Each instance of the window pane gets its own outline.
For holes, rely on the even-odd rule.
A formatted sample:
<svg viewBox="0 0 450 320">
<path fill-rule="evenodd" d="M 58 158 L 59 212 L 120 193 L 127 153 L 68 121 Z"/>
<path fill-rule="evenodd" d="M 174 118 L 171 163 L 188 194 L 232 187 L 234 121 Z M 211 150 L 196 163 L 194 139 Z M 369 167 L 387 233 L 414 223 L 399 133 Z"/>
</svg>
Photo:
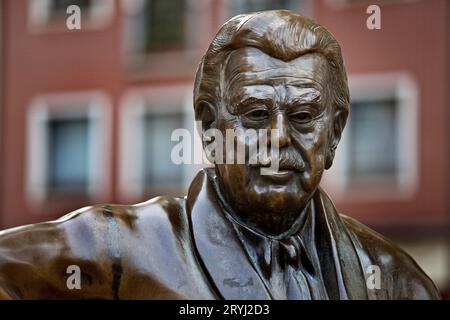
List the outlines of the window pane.
<svg viewBox="0 0 450 320">
<path fill-rule="evenodd" d="M 350 115 L 349 128 L 350 133 L 349 150 L 349 160 L 350 179 L 355 180 L 365 179 L 368 177 L 372 180 L 386 179 L 391 180 L 395 180 L 397 169 L 397 118 L 395 101 L 365 101 L 352 103 Z"/>
<path fill-rule="evenodd" d="M 171 153 L 172 149 L 177 143 L 176 141 L 172 142 L 171 137 L 173 130 L 181 128 L 182 122 L 182 113 L 159 115 L 147 115 L 145 119 L 145 140 L 144 138 L 145 148 L 144 169 L 147 185 L 153 185 L 158 184 L 159 186 L 179 184 L 182 180 L 182 166 L 174 164 L 171 159 Z"/>
<path fill-rule="evenodd" d="M 56 12 L 58 14 L 66 14 L 66 12 L 67 8 L 71 5 L 75 5 L 79 6 L 81 10 L 89 8 L 91 4 L 91 0 L 53 0 L 51 1 L 51 5 L 50 7 L 52 12 Z"/>
<path fill-rule="evenodd" d="M 86 117 L 85 119 L 77 119 L 51 120 L 48 125 L 48 182 L 50 192 L 78 193 L 87 191 L 88 171 L 88 136 L 89 122 Z"/>
<path fill-rule="evenodd" d="M 184 38 L 184 23 L 186 10 L 185 1 L 183 0 L 146 0 L 145 14 L 146 48 L 148 51 L 174 49 L 179 49 L 183 46 Z"/>
<path fill-rule="evenodd" d="M 301 0 L 232 0 L 232 15 L 267 10 L 286 9 L 290 10 L 294 10 L 298 9 L 300 4 Z"/>
</svg>

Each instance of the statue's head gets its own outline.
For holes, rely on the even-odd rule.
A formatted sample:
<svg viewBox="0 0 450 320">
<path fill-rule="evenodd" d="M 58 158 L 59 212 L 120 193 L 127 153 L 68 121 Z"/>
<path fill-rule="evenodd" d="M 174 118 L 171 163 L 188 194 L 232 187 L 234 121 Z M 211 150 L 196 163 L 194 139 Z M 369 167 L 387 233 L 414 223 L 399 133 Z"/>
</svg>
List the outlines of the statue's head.
<svg viewBox="0 0 450 320">
<path fill-rule="evenodd" d="M 349 108 L 349 95 L 346 72 L 343 63 L 340 47 L 336 40 L 326 29 L 310 19 L 286 10 L 260 12 L 237 16 L 226 22 L 216 35 L 203 58 L 197 72 L 194 91 L 194 104 L 196 120 L 201 121 L 203 134 L 207 129 L 217 129 L 226 137 L 226 129 L 240 130 L 255 129 L 258 134 L 256 139 L 237 137 L 237 142 L 250 150 L 256 144 L 267 144 L 269 152 L 269 162 L 259 161 L 251 162 L 247 156 L 244 163 L 211 160 L 215 163 L 218 185 L 223 198 L 231 208 L 235 218 L 254 230 L 272 237 L 283 237 L 297 230 L 300 220 L 320 182 L 323 171 L 332 165 L 335 151 L 347 119 Z M 269 169 L 274 153 L 270 151 L 274 144 L 274 128 L 278 134 L 278 171 Z M 267 136 L 258 133 L 267 131 Z M 234 152 L 233 157 L 237 157 L 239 152 Z M 262 175 L 262 166 L 266 171 Z"/>
</svg>

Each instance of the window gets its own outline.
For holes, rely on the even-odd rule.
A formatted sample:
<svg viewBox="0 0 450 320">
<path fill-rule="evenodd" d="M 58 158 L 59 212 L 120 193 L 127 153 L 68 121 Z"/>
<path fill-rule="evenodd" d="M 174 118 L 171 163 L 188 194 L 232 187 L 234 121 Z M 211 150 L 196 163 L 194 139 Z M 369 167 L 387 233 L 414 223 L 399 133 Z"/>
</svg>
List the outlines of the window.
<svg viewBox="0 0 450 320">
<path fill-rule="evenodd" d="M 126 13 L 125 33 L 126 48 L 131 54 L 145 54 L 164 51 L 178 51 L 184 49 L 186 41 L 187 25 L 190 12 L 188 2 L 188 0 L 143 0 L 134 2 L 122 2 Z"/>
<path fill-rule="evenodd" d="M 149 113 L 143 118 L 144 124 L 144 151 L 143 171 L 145 175 L 145 184 L 150 187 L 154 187 L 155 185 L 162 186 L 181 185 L 183 175 L 182 166 L 174 164 L 171 159 L 171 152 L 175 142 L 171 142 L 171 135 L 174 130 L 182 127 L 182 122 L 183 118 L 181 113 L 177 112 L 168 114 L 155 114 Z"/>
<path fill-rule="evenodd" d="M 204 50 L 209 44 L 214 31 L 211 24 L 213 8 L 215 1 L 205 0 L 147 0 L 133 1 L 123 0 L 120 2 L 123 10 L 123 50 L 125 66 L 131 72 L 130 76 L 156 77 L 184 76 L 190 75 L 200 59 Z"/>
<path fill-rule="evenodd" d="M 201 143 L 195 139 L 198 135 L 195 129 L 192 108 L 192 90 L 190 84 L 131 89 L 123 96 L 120 109 L 120 138 L 119 183 L 121 202 L 136 202 L 148 199 L 158 194 L 180 195 L 185 193 L 191 180 L 196 173 L 202 165 L 177 163 L 172 160 L 172 150 L 178 150 L 183 157 L 186 151 L 186 157 L 202 156 Z M 172 141 L 172 134 L 175 129 L 183 129 L 190 137 L 177 137 Z M 200 146 L 194 150 L 181 148 L 183 150 L 173 149 L 181 144 L 187 143 L 191 147 Z"/>
<path fill-rule="evenodd" d="M 406 73 L 384 73 L 349 75 L 349 83 L 351 102 L 349 118 L 338 146 L 332 168 L 324 176 L 323 182 L 335 197 L 345 197 L 346 201 L 364 201 L 368 200 L 409 198 L 418 188 L 418 148 L 417 144 L 418 130 L 417 119 L 418 97 L 418 88 L 412 76 Z"/>
<path fill-rule="evenodd" d="M 97 29 L 106 27 L 112 20 L 114 9 L 114 1 L 108 0 L 28 0 L 28 28 L 31 33 L 52 32 L 59 32 L 67 30 L 66 24 L 66 20 L 69 16 L 67 13 L 67 8 L 72 5 L 77 5 L 80 9 L 81 17 L 81 30 Z"/>
<path fill-rule="evenodd" d="M 368 6 L 373 3 L 369 0 L 326 0 L 326 4 L 332 7 L 341 8 L 345 7 L 346 6 Z"/>
<path fill-rule="evenodd" d="M 225 4 L 226 18 L 222 20 L 226 20 L 236 15 L 240 14 L 260 11 L 269 10 L 285 9 L 295 11 L 307 16 L 310 14 L 309 0 L 232 0 L 230 1 L 226 1 Z"/>
<path fill-rule="evenodd" d="M 234 13 L 236 14 L 248 12 L 252 12 L 265 10 L 288 9 L 296 9 L 297 7 L 298 0 L 235 0 L 231 2 L 234 8 Z"/>
<path fill-rule="evenodd" d="M 89 151 L 89 120 L 86 116 L 78 119 L 53 119 L 49 121 L 47 126 L 48 134 L 48 153 L 47 186 L 50 194 L 71 193 L 86 193 L 88 185 Z"/>
<path fill-rule="evenodd" d="M 82 14 L 85 11 L 89 10 L 92 4 L 92 0 L 50 0 L 49 3 L 49 7 L 50 19 L 55 18 L 66 17 L 67 14 L 66 11 L 69 6 L 74 5 L 78 6 L 81 10 Z"/>
<path fill-rule="evenodd" d="M 57 198 L 80 197 L 78 196 L 93 198 L 98 202 L 109 194 L 109 159 L 108 126 L 110 119 L 109 108 L 110 104 L 106 95 L 96 91 L 89 92 L 61 93 L 37 96 L 32 100 L 28 113 L 27 152 L 27 171 L 26 176 L 27 198 L 31 207 L 40 205 Z"/>
<path fill-rule="evenodd" d="M 348 154 L 348 175 L 350 179 L 350 183 L 356 184 L 366 181 L 384 181 L 396 183 L 397 172 L 398 168 L 398 152 L 397 148 L 398 134 L 398 127 L 396 100 L 360 100 L 351 103 L 351 111 L 347 131 L 349 131 Z"/>
<path fill-rule="evenodd" d="M 169 1 L 165 0 L 147 0 L 145 5 L 144 14 L 146 15 L 145 24 L 145 45 L 146 51 L 152 51 L 176 49 L 181 49 L 185 40 L 184 33 L 185 28 L 184 17 L 186 8 L 184 0 L 173 0 Z"/>
</svg>

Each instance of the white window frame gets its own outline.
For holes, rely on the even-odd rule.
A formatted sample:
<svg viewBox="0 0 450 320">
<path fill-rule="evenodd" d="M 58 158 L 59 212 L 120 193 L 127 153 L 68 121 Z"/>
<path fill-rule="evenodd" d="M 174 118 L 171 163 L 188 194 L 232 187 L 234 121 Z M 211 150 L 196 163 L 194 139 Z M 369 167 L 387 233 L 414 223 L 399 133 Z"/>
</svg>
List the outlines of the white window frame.
<svg viewBox="0 0 450 320">
<path fill-rule="evenodd" d="M 67 31 L 65 20 L 70 16 L 67 13 L 62 20 L 62 24 L 56 28 L 51 22 L 51 0 L 28 0 L 28 29 L 30 33 L 46 33 L 54 31 Z M 114 15 L 115 7 L 115 1 L 111 0 L 94 0 L 87 15 L 88 19 L 84 19 L 85 16 L 82 12 L 81 30 L 96 30 L 108 27 L 111 22 Z"/>
<path fill-rule="evenodd" d="M 208 40 L 213 37 L 215 30 L 212 30 L 211 21 L 211 16 L 213 1 L 207 0 L 186 0 L 191 14 L 186 20 L 185 37 L 185 42 L 182 50 L 178 51 L 157 52 L 142 52 L 136 49 L 135 39 L 131 35 L 135 34 L 133 16 L 143 8 L 144 0 L 121 0 L 121 5 L 123 16 L 123 45 L 122 50 L 123 64 L 127 66 L 144 66 L 155 69 L 159 73 L 166 73 L 168 72 L 160 69 L 161 62 L 168 63 L 174 59 L 181 59 L 188 65 L 196 65 L 202 54 L 202 50 L 209 45 Z"/>
<path fill-rule="evenodd" d="M 78 119 L 82 116 L 87 116 L 90 121 L 89 150 L 88 184 L 87 195 L 96 200 L 101 200 L 107 198 L 109 191 L 110 151 L 109 130 L 111 115 L 111 104 L 106 94 L 99 91 L 88 91 L 90 92 L 62 93 L 38 95 L 31 102 L 28 110 L 27 137 L 26 197 L 31 206 L 41 205 L 47 201 L 50 192 L 47 188 L 47 168 L 48 156 L 47 125 L 53 119 Z"/>
<path fill-rule="evenodd" d="M 159 114 L 182 113 L 182 126 L 190 132 L 191 138 L 195 139 L 197 146 L 196 151 L 202 153 L 201 142 L 194 125 L 194 114 L 192 104 L 192 84 L 187 85 L 176 85 L 165 87 L 161 87 L 130 89 L 124 94 L 121 105 L 120 112 L 120 135 L 119 178 L 119 188 L 122 201 L 131 202 L 141 199 L 144 194 L 145 189 L 149 187 L 145 182 L 143 167 L 144 134 L 143 129 L 144 119 L 147 114 L 157 115 Z M 194 164 L 190 165 L 181 164 L 183 168 L 182 180 L 181 184 L 183 189 L 187 189 L 196 172 L 203 166 Z M 191 149 L 192 157 L 194 157 L 193 152 Z M 176 107 L 181 105 L 181 109 Z M 159 186 L 155 184 L 155 189 Z"/>
<path fill-rule="evenodd" d="M 351 100 L 369 100 L 392 99 L 396 101 L 396 108 L 398 132 L 397 139 L 397 174 L 395 184 L 383 183 L 364 184 L 352 185 L 346 170 L 349 164 L 348 158 L 348 137 L 350 133 L 344 129 L 341 141 L 338 147 L 332 168 L 324 174 L 324 184 L 335 197 L 344 199 L 353 202 L 360 201 L 388 199 L 408 199 L 417 191 L 419 178 L 418 167 L 419 158 L 418 149 L 419 128 L 418 123 L 418 107 L 419 91 L 415 80 L 410 74 L 402 72 L 394 73 L 354 74 L 348 76 Z"/>
</svg>

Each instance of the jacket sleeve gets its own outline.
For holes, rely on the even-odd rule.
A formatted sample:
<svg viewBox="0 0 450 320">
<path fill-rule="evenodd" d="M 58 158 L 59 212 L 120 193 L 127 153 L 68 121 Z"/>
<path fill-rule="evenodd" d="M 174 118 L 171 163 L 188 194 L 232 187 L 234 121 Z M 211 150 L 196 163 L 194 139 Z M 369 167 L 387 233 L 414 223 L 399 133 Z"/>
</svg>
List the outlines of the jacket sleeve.
<svg viewBox="0 0 450 320">
<path fill-rule="evenodd" d="M 11 229 L 0 232 L 0 299 L 33 299 L 72 298 L 97 298 L 102 299 L 115 298 L 112 286 L 112 272 L 113 258 L 105 243 L 108 224 L 104 223 L 106 219 L 103 206 L 92 206 L 75 211 L 55 221 L 36 224 Z"/>
<path fill-rule="evenodd" d="M 373 230 L 353 219 L 343 215 L 341 215 L 349 231 L 356 236 L 356 241 L 362 246 L 364 259 L 360 258 L 364 270 L 368 270 L 368 267 L 377 266 L 380 271 L 380 280 L 381 284 L 380 288 L 367 289 L 373 299 L 380 299 L 409 300 L 418 300 L 441 299 L 439 292 L 433 282 L 425 273 L 409 254 L 386 238 Z"/>
<path fill-rule="evenodd" d="M 397 264 L 393 268 L 394 277 L 392 293 L 393 299 L 410 300 L 437 300 L 441 299 L 440 293 L 433 282 L 410 256 L 405 251 L 400 251 L 397 255 Z"/>
</svg>

